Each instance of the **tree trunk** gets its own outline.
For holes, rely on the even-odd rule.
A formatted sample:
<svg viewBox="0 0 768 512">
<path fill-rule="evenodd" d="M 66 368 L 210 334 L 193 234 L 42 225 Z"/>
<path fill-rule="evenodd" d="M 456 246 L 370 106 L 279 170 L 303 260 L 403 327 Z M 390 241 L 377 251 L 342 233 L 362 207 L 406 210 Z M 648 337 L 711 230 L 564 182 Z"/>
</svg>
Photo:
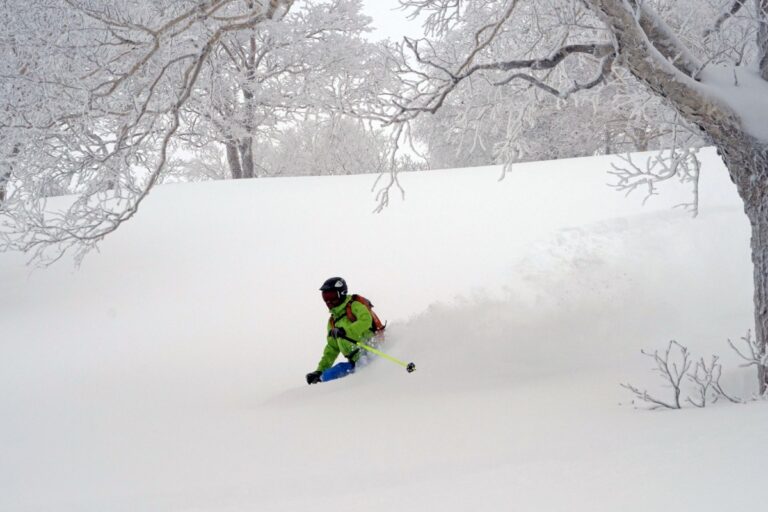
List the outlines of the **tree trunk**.
<svg viewBox="0 0 768 512">
<path fill-rule="evenodd" d="M 635 143 L 635 147 L 634 151 L 640 152 L 644 152 L 648 151 L 649 145 L 649 137 L 646 129 L 634 128 L 632 130 L 633 134 L 632 137 Z"/>
<path fill-rule="evenodd" d="M 0 207 L 4 201 L 5 203 L 6 195 L 6 191 L 7 183 L 10 177 L 10 171 L 8 171 L 0 175 Z"/>
<path fill-rule="evenodd" d="M 246 136 L 239 139 L 239 149 L 241 158 L 243 175 L 244 178 L 251 178 L 255 177 L 253 159 L 253 135 L 254 131 L 253 122 L 254 96 L 251 88 L 255 83 L 256 70 L 260 63 L 260 59 L 257 55 L 258 51 L 257 42 L 255 36 L 251 35 L 249 42 L 249 51 L 246 63 L 246 82 L 242 89 L 244 100 L 244 108 L 246 119 L 245 126 Z M 267 17 L 271 18 L 278 6 L 278 2 L 272 1 L 270 5 L 270 12 Z"/>
<path fill-rule="evenodd" d="M 734 179 L 745 204 L 745 211 L 750 221 L 752 235 L 751 244 L 754 278 L 755 332 L 758 349 L 758 376 L 761 396 L 768 390 L 768 365 L 764 364 L 766 351 L 768 350 L 768 145 L 742 135 L 742 144 L 749 146 L 743 149 L 735 144 L 731 144 L 728 152 L 723 152 L 723 157 L 732 176 L 740 169 L 747 172 L 741 172 L 740 180 Z M 757 14 L 756 20 L 758 25 L 757 38 L 759 57 L 758 65 L 761 77 L 768 82 L 768 0 L 756 0 Z"/>
<path fill-rule="evenodd" d="M 757 43 L 759 55 L 758 65 L 761 77 L 768 82 L 768 0 L 757 0 L 758 9 L 757 24 L 758 22 Z"/>
<path fill-rule="evenodd" d="M 768 209 L 768 205 L 764 204 L 759 207 L 747 209 L 747 214 L 750 220 L 752 231 L 752 239 L 751 246 L 754 271 L 755 332 L 756 338 L 758 343 L 760 360 L 762 360 L 766 350 L 766 341 L 768 334 Z M 768 388 L 768 366 L 758 363 L 758 378 L 761 396 Z"/>
<path fill-rule="evenodd" d="M 253 143 L 252 137 L 248 136 L 241 138 L 239 144 L 239 149 L 241 160 L 242 178 L 252 178 L 255 176 L 254 169 L 252 145 Z"/>
<path fill-rule="evenodd" d="M 7 195 L 7 185 L 11 177 L 13 169 L 13 165 L 14 159 L 18 154 L 20 150 L 20 144 L 15 144 L 9 156 L 6 160 L 7 170 L 3 171 L 0 171 L 0 205 L 5 202 Z"/>
<path fill-rule="evenodd" d="M 613 154 L 612 135 L 610 129 L 606 126 L 604 130 L 604 154 L 608 155 Z"/>
<path fill-rule="evenodd" d="M 760 392 L 764 393 L 768 387 L 768 369 L 764 363 L 768 333 L 768 144 L 761 142 L 746 132 L 738 116 L 727 107 L 702 92 L 692 78 L 702 66 L 676 38 L 669 27 L 658 18 L 648 4 L 633 0 L 587 0 L 612 30 L 616 38 L 618 51 L 631 73 L 658 95 L 666 98 L 681 116 L 704 131 L 718 149 L 743 201 L 752 229 L 751 251 L 754 268 L 754 283 L 755 329 L 758 351 L 758 373 Z M 757 43 L 759 50 L 761 76 L 768 79 L 768 0 L 756 0 L 759 9 L 757 18 L 758 28 Z M 741 7 L 744 3 L 736 2 L 733 7 Z"/>
<path fill-rule="evenodd" d="M 763 144 L 742 133 L 738 133 L 726 144 L 717 145 L 745 206 L 745 212 L 751 224 L 751 250 L 753 266 L 755 319 L 755 334 L 758 347 L 758 360 L 763 362 L 768 346 L 768 144 Z M 761 395 L 768 391 L 768 366 L 758 363 L 758 377 Z"/>
<path fill-rule="evenodd" d="M 225 143 L 227 159 L 233 179 L 240 179 L 243 177 L 243 173 L 240 158 L 238 147 L 234 140 L 229 140 Z"/>
</svg>

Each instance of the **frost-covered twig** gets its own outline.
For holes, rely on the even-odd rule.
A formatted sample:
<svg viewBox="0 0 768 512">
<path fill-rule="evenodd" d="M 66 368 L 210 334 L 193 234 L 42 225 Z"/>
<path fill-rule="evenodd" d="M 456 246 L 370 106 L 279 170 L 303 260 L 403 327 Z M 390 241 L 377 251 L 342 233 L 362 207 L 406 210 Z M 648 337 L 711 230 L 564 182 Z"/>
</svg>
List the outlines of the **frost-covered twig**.
<svg viewBox="0 0 768 512">
<path fill-rule="evenodd" d="M 656 365 L 654 369 L 674 392 L 674 402 L 665 401 L 651 395 L 646 391 L 629 384 L 620 385 L 629 390 L 640 400 L 651 404 L 651 409 L 663 408 L 678 409 L 682 408 L 681 397 L 685 397 L 683 401 L 699 408 L 703 408 L 709 403 L 716 403 L 721 397 L 732 403 L 742 403 L 742 400 L 732 396 L 724 390 L 720 380 L 722 373 L 722 367 L 718 355 L 713 355 L 707 363 L 704 358 L 700 358 L 694 364 L 690 357 L 690 351 L 685 347 L 672 339 L 663 355 L 656 351 L 652 353 L 641 351 L 643 355 L 653 358 Z M 685 378 L 693 385 L 693 390 L 689 393 L 683 390 L 682 384 Z"/>
<path fill-rule="evenodd" d="M 708 397 L 710 396 L 713 386 L 714 380 L 720 376 L 720 366 L 717 361 L 717 356 L 714 356 L 708 365 L 702 358 L 697 361 L 692 372 L 688 376 L 689 380 L 695 384 L 698 401 L 689 397 L 685 401 L 696 407 L 702 408 L 706 406 Z M 712 400 L 716 400 L 716 395 Z"/>
<path fill-rule="evenodd" d="M 739 357 L 746 362 L 739 366 L 746 367 L 756 366 L 758 370 L 758 379 L 761 384 L 761 396 L 768 398 L 768 389 L 765 389 L 764 384 L 766 380 L 766 372 L 768 372 L 768 348 L 755 337 L 753 338 L 751 330 L 741 339 L 746 348 L 740 349 L 728 338 L 728 342 L 730 346 L 736 353 Z"/>
<path fill-rule="evenodd" d="M 399 181 L 398 172 L 397 157 L 400 141 L 406 128 L 410 128 L 408 123 L 404 123 L 397 126 L 396 132 L 392 138 L 393 147 L 390 151 L 389 172 L 385 173 L 380 173 L 373 185 L 373 191 L 377 187 L 382 177 L 386 174 L 389 178 L 387 183 L 376 192 L 376 200 L 378 204 L 374 211 L 380 212 L 389 205 L 389 192 L 394 186 L 400 191 L 401 197 L 405 198 L 405 191 Z M 409 135 L 407 133 L 404 138 L 409 139 Z"/>
<path fill-rule="evenodd" d="M 635 162 L 631 154 L 617 156 L 627 164 L 623 166 L 612 164 L 613 170 L 608 173 L 615 176 L 618 180 L 612 187 L 619 191 L 624 191 L 628 195 L 639 188 L 646 187 L 647 191 L 643 204 L 652 196 L 658 195 L 657 188 L 658 184 L 676 177 L 683 183 L 691 183 L 693 188 L 691 202 L 676 205 L 692 212 L 695 217 L 698 213 L 699 201 L 699 192 L 700 162 L 698 158 L 698 148 L 686 148 L 667 151 L 661 151 L 647 158 L 644 167 Z"/>
<path fill-rule="evenodd" d="M 636 397 L 641 400 L 648 403 L 653 404 L 649 409 L 657 409 L 661 407 L 672 409 L 678 409 L 682 408 L 678 405 L 671 405 L 650 395 L 646 390 L 641 390 L 637 388 L 630 384 L 622 383 L 621 386 L 635 394 Z"/>
<path fill-rule="evenodd" d="M 693 369 L 687 375 L 689 379 L 695 386 L 697 399 L 695 400 L 689 396 L 685 401 L 696 407 L 702 408 L 706 406 L 709 399 L 713 404 L 721 397 L 726 399 L 732 403 L 741 403 L 741 401 L 731 396 L 725 392 L 720 382 L 720 378 L 722 374 L 722 366 L 719 361 L 719 357 L 714 354 L 708 364 L 703 358 L 699 359 Z"/>
<path fill-rule="evenodd" d="M 424 16 L 426 16 L 424 23 L 425 34 L 440 35 L 444 33 L 460 21 L 462 2 L 461 0 L 399 0 L 402 9 L 410 11 L 409 18 L 414 19 Z"/>
<path fill-rule="evenodd" d="M 673 389 L 673 401 L 670 403 L 650 395 L 646 390 L 642 390 L 629 384 L 621 384 L 621 386 L 631 391 L 641 400 L 652 404 L 651 409 L 662 407 L 670 409 L 681 409 L 681 384 L 692 364 L 688 349 L 674 340 L 671 340 L 664 354 L 660 355 L 658 351 L 651 353 L 641 350 L 642 354 L 653 359 L 656 365 L 654 369 L 668 384 Z M 672 354 L 673 348 L 677 354 Z"/>
<path fill-rule="evenodd" d="M 757 366 L 768 366 L 768 353 L 765 346 L 760 344 L 757 339 L 752 336 L 752 333 L 750 329 L 745 336 L 741 338 L 742 344 L 745 345 L 745 349 L 740 349 L 728 338 L 728 343 L 733 350 L 746 362 L 741 365 L 742 367 Z"/>
</svg>

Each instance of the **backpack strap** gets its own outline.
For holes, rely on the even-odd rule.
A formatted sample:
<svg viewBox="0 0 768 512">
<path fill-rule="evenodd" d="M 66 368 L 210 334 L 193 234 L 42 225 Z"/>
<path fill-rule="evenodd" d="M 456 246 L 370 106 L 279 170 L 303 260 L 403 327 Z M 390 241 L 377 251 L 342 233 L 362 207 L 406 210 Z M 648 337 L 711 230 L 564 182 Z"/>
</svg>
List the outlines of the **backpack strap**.
<svg viewBox="0 0 768 512">
<path fill-rule="evenodd" d="M 331 329 L 335 327 L 335 323 L 345 317 L 347 318 L 349 322 L 353 323 L 358 320 L 351 307 L 352 302 L 358 302 L 367 308 L 372 317 L 372 323 L 370 330 L 375 333 L 385 330 L 386 324 L 382 323 L 380 319 L 372 309 L 373 305 L 369 300 L 362 296 L 355 294 L 353 294 L 350 301 L 346 304 L 345 313 L 335 318 L 331 315 L 330 320 Z"/>
<path fill-rule="evenodd" d="M 352 297 L 352 301 L 356 301 L 360 303 L 366 307 L 370 313 L 372 317 L 372 324 L 370 330 L 375 333 L 379 332 L 384 330 L 386 326 L 379 318 L 373 310 L 373 304 L 367 299 L 361 295 L 353 294 Z M 351 308 L 349 304 L 347 306 L 348 311 L 347 313 L 349 319 L 351 314 Z"/>
<path fill-rule="evenodd" d="M 352 323 L 354 323 L 357 319 L 352 310 L 351 306 L 352 302 L 356 301 L 357 299 L 357 295 L 353 295 L 351 300 L 347 303 L 346 308 L 346 316 L 348 320 Z"/>
<path fill-rule="evenodd" d="M 331 328 L 335 328 L 335 326 L 336 322 L 340 320 L 346 316 L 348 317 L 348 314 L 343 314 L 335 318 L 331 315 L 329 321 Z M 349 308 L 349 305 L 347 305 L 347 308 Z"/>
</svg>

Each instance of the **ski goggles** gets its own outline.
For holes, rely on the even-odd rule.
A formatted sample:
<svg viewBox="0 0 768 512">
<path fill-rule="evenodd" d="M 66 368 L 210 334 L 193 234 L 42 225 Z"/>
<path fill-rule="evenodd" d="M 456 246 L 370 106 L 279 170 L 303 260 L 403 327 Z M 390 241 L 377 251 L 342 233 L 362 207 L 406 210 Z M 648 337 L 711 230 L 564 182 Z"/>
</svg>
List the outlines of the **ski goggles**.
<svg viewBox="0 0 768 512">
<path fill-rule="evenodd" d="M 323 293 L 323 300 L 326 302 L 333 302 L 339 300 L 339 294 L 340 293 L 335 290 L 324 290 Z"/>
<path fill-rule="evenodd" d="M 341 298 L 339 292 L 334 290 L 327 290 L 322 292 L 322 297 L 325 303 L 335 305 L 339 303 Z"/>
</svg>

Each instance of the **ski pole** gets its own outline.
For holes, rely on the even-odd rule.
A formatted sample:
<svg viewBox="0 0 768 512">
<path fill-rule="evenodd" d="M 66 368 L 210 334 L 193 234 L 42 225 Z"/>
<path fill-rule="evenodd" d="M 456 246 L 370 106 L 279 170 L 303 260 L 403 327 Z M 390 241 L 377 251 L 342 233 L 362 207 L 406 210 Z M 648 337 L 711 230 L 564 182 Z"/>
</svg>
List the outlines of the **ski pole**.
<svg viewBox="0 0 768 512">
<path fill-rule="evenodd" d="M 386 354 L 379 350 L 369 346 L 361 342 L 358 342 L 346 336 L 342 336 L 340 337 L 362 348 L 375 354 L 399 365 L 405 368 L 408 373 L 414 372 L 416 368 L 414 362 L 407 363 Z"/>
</svg>

